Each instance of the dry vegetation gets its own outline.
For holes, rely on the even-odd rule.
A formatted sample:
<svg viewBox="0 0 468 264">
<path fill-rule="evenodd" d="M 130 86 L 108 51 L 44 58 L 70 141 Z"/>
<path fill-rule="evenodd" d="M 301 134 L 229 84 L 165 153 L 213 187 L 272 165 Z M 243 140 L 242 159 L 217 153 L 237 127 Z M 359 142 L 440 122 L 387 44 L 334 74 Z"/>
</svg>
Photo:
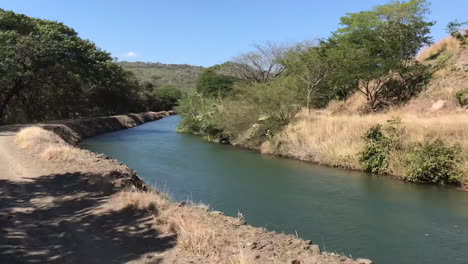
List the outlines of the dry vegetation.
<svg viewBox="0 0 468 264">
<path fill-rule="evenodd" d="M 217 211 L 210 211 L 205 208 L 187 202 L 177 203 L 172 203 L 164 196 L 157 192 L 123 191 L 111 198 L 111 210 L 118 210 L 129 206 L 142 210 L 146 210 L 153 216 L 155 227 L 169 234 L 173 234 L 177 240 L 177 247 L 164 259 L 171 259 L 173 263 L 224 263 L 228 264 L 273 263 L 346 263 L 350 264 L 371 263 L 368 259 L 355 260 L 332 253 L 321 253 L 318 246 L 312 245 L 310 241 L 305 241 L 293 236 L 270 232 L 263 228 L 255 228 L 247 225 L 240 214 L 239 217 L 228 217 Z"/>
<path fill-rule="evenodd" d="M 417 60 L 422 62 L 434 59 L 434 57 L 439 56 L 442 52 L 446 51 L 453 54 L 459 52 L 462 47 L 462 46 L 458 40 L 453 37 L 447 37 L 436 43 L 435 44 L 425 48 L 425 49 L 421 51 L 417 58 Z"/>
<path fill-rule="evenodd" d="M 468 89 L 468 52 L 467 45 L 461 45 L 459 41 L 452 37 L 449 37 L 424 50 L 417 59 L 428 65 L 432 66 L 434 71 L 433 78 L 424 91 L 402 108 L 402 111 L 418 114 L 448 113 L 459 112 L 466 112 L 465 108 L 460 107 L 455 97 L 457 92 Z"/>
<path fill-rule="evenodd" d="M 415 115 L 411 115 L 395 110 L 380 114 L 367 115 L 349 114 L 334 114 L 330 112 L 314 112 L 310 114 L 304 109 L 298 114 L 293 122 L 273 141 L 262 144 L 262 152 L 287 156 L 306 161 L 310 161 L 321 164 L 360 170 L 359 154 L 364 148 L 363 136 L 370 127 L 377 124 L 386 124 L 388 119 L 401 118 L 401 128 L 404 134 L 402 138 L 405 144 L 410 144 L 440 138 L 452 144 L 457 143 L 468 149 L 468 113 L 464 113 L 436 116 L 419 117 Z M 392 163 L 389 170 L 396 176 L 403 176 L 401 164 Z M 468 160 L 464 161 L 463 168 L 464 174 L 468 175 Z"/>
<path fill-rule="evenodd" d="M 86 160 L 91 158 L 91 152 L 71 146 L 56 134 L 40 127 L 35 126 L 25 128 L 18 132 L 15 138 L 16 143 L 20 149 L 25 149 L 31 151 L 39 156 L 42 160 L 70 161 L 77 160 Z"/>
</svg>

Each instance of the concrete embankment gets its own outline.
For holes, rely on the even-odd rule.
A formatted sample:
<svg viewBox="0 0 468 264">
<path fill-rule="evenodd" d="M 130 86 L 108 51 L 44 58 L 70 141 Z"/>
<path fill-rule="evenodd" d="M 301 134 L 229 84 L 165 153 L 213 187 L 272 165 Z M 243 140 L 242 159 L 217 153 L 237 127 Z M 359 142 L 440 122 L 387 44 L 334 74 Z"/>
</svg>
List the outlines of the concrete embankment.
<svg viewBox="0 0 468 264">
<path fill-rule="evenodd" d="M 333 253 L 321 252 L 318 246 L 291 235 L 281 234 L 247 225 L 241 214 L 237 217 L 228 217 L 219 212 L 209 210 L 207 206 L 192 204 L 188 202 L 175 203 L 165 194 L 145 185 L 133 170 L 111 158 L 74 147 L 81 139 L 102 133 L 128 128 L 174 114 L 171 112 L 150 113 L 54 122 L 25 128 L 17 133 L 10 128 L 1 132 L 0 147 L 6 155 L 0 155 L 0 167 L 28 168 L 17 174 L 13 168 L 0 175 L 0 223 L 4 231 L 0 233 L 0 263 L 23 263 L 27 262 L 52 263 L 296 263 L 331 263 L 366 264 L 371 262 L 365 259 L 356 260 Z"/>
<path fill-rule="evenodd" d="M 73 120 L 67 120 L 47 123 L 45 124 L 39 124 L 39 126 L 47 130 L 49 130 L 60 136 L 68 143 L 72 145 L 76 145 L 80 141 L 86 138 L 100 134 L 134 127 L 144 123 L 154 121 L 175 114 L 175 111 L 163 111 L 159 112 L 147 112 L 135 114 L 120 115 L 105 117 L 92 118 Z"/>
</svg>

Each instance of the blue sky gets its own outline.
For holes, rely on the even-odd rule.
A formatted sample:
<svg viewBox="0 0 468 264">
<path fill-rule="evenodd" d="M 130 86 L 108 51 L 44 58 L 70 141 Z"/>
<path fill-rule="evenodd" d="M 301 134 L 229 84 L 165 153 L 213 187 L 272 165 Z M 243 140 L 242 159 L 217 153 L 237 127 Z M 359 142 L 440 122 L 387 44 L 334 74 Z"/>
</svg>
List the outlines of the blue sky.
<svg viewBox="0 0 468 264">
<path fill-rule="evenodd" d="M 59 21 L 74 28 L 83 38 L 90 39 L 103 49 L 110 52 L 121 60 L 187 64 L 206 66 L 221 63 L 242 52 L 248 51 L 253 43 L 268 41 L 293 42 L 328 37 L 338 26 L 339 18 L 348 12 L 356 12 L 369 9 L 376 5 L 387 3 L 387 0 L 290 0 L 286 1 L 266 0 L 171 0 L 164 1 L 124 0 L 0 0 L 0 8 L 36 17 Z M 432 31 L 435 40 L 445 37 L 445 25 L 453 19 L 468 20 L 468 0 L 432 0 L 430 19 L 437 22 Z"/>
</svg>

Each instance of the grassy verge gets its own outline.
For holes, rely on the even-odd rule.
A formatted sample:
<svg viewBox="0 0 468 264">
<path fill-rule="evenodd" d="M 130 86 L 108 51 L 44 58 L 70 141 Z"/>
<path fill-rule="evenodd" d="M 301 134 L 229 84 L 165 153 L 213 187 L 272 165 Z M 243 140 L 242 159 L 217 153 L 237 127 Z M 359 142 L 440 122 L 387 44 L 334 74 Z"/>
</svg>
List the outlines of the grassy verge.
<svg viewBox="0 0 468 264">
<path fill-rule="evenodd" d="M 261 148 L 263 153 L 280 155 L 321 164 L 359 170 L 365 170 L 359 159 L 367 144 L 363 137 L 370 128 L 379 124 L 386 125 L 388 120 L 399 119 L 398 134 L 401 145 L 409 148 L 424 144 L 438 139 L 450 146 L 457 144 L 463 149 L 461 159 L 457 165 L 463 176 L 461 180 L 466 186 L 468 171 L 468 156 L 467 152 L 468 146 L 468 114 L 464 113 L 435 116 L 422 116 L 410 115 L 396 111 L 391 111 L 384 114 L 361 115 L 343 114 L 334 114 L 327 112 L 314 112 L 310 114 L 304 109 L 296 117 L 285 129 L 272 140 L 264 143 Z M 388 163 L 386 173 L 402 178 L 409 174 L 410 167 L 404 164 L 405 159 L 402 153 L 396 149 L 389 152 Z"/>
</svg>

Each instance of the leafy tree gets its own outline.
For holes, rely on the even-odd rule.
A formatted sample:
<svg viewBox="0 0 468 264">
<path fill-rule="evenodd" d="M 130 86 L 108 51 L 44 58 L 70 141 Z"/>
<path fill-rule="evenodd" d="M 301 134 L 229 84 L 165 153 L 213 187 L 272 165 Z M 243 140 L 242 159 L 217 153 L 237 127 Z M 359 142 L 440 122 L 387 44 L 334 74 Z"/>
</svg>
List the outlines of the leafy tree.
<svg viewBox="0 0 468 264">
<path fill-rule="evenodd" d="M 196 87 L 197 92 L 203 95 L 212 96 L 220 96 L 225 95 L 231 90 L 235 80 L 231 77 L 220 74 L 216 72 L 216 67 L 208 68 L 202 73 L 197 82 Z"/>
<path fill-rule="evenodd" d="M 33 121 L 56 118 L 70 118 L 98 114 L 111 114 L 128 111 L 135 103 L 133 99 L 138 87 L 136 80 L 119 66 L 113 63 L 111 56 L 98 48 L 91 42 L 81 39 L 73 29 L 57 22 L 33 18 L 0 9 L 0 124 L 7 122 Z"/>
<path fill-rule="evenodd" d="M 327 43 L 323 41 L 318 45 L 316 46 L 311 46 L 306 43 L 304 44 L 300 44 L 293 49 L 286 53 L 284 57 L 280 62 L 286 66 L 288 73 L 296 77 L 303 82 L 303 89 L 306 96 L 306 105 L 310 113 L 312 97 L 320 98 L 320 94 L 324 92 L 318 90 L 326 80 L 333 74 L 335 69 L 334 62 L 329 55 Z"/>
<path fill-rule="evenodd" d="M 159 87 L 154 90 L 154 95 L 157 99 L 157 106 L 158 104 L 160 110 L 171 110 L 177 105 L 177 101 L 182 98 L 182 92 L 174 85 L 164 85 Z"/>
<path fill-rule="evenodd" d="M 370 110 L 376 110 L 383 106 L 388 104 L 391 97 L 387 84 L 403 78 L 410 72 L 421 70 L 421 66 L 414 59 L 420 48 L 431 43 L 431 39 L 428 35 L 431 27 L 434 23 L 424 21 L 424 15 L 428 12 L 427 3 L 423 0 L 411 0 L 407 2 L 394 1 L 389 4 L 376 7 L 370 11 L 365 11 L 357 13 L 350 13 L 340 19 L 342 27 L 335 33 L 331 40 L 336 42 L 341 55 L 340 67 L 339 71 L 347 73 L 340 76 L 340 83 L 345 82 L 356 88 L 366 97 Z M 401 90 L 413 88 L 402 85 Z"/>
</svg>

